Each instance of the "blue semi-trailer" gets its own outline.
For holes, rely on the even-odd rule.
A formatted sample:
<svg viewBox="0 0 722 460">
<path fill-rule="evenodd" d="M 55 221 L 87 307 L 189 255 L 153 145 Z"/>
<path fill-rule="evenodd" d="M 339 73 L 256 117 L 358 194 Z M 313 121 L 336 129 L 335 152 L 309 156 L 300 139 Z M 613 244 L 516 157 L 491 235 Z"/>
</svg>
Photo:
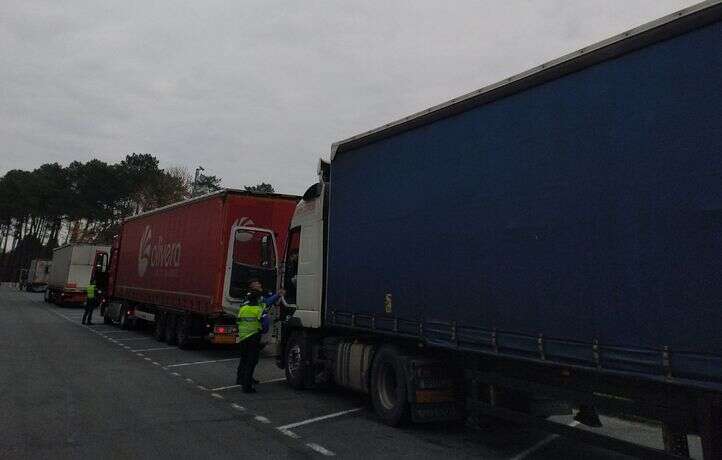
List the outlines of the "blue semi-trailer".
<svg viewBox="0 0 722 460">
<path fill-rule="evenodd" d="M 706 459 L 722 459 L 722 2 L 710 0 L 617 36 L 483 89 L 333 145 L 331 162 L 319 166 L 320 180 L 307 191 L 292 220 L 283 281 L 293 313 L 284 325 L 280 363 L 291 385 L 299 389 L 328 381 L 369 394 L 378 415 L 392 426 L 410 418 L 415 421 L 456 419 L 482 413 L 519 420 L 525 418 L 566 435 L 572 429 L 547 423 L 543 417 L 571 411 L 582 424 L 598 425 L 598 413 L 631 415 L 662 422 L 666 452 L 687 455 L 687 433 L 699 433 Z M 647 458 L 661 452 L 575 430 L 577 436 Z"/>
</svg>

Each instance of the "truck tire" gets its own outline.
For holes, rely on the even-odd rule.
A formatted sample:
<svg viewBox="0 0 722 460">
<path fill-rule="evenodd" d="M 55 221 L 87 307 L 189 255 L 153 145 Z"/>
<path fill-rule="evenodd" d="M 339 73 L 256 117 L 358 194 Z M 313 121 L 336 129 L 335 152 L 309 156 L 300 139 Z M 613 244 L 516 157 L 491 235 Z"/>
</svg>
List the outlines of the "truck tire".
<svg viewBox="0 0 722 460">
<path fill-rule="evenodd" d="M 190 316 L 179 316 L 176 321 L 176 336 L 178 347 L 182 349 L 186 349 L 190 347 L 192 343 L 190 336 L 190 328 L 192 322 Z"/>
<path fill-rule="evenodd" d="M 409 408 L 406 372 L 403 365 L 402 355 L 398 348 L 391 346 L 382 346 L 374 358 L 371 374 L 370 396 L 376 413 L 384 423 L 390 426 L 397 426 L 408 420 L 409 414 Z"/>
<path fill-rule="evenodd" d="M 154 336 L 156 340 L 161 342 L 165 340 L 166 316 L 161 312 L 155 313 L 155 323 Z"/>
<path fill-rule="evenodd" d="M 107 325 L 112 325 L 113 323 L 112 319 L 109 315 L 109 311 L 107 307 L 106 307 L 103 313 L 103 323 Z"/>
<path fill-rule="evenodd" d="M 166 313 L 165 342 L 169 345 L 177 345 L 177 329 L 176 331 L 177 315 L 170 313 Z"/>
<path fill-rule="evenodd" d="M 301 334 L 296 333 L 291 336 L 286 345 L 284 352 L 284 367 L 287 383 L 293 388 L 299 390 L 307 388 L 308 379 L 308 361 L 309 359 L 306 341 Z"/>
<path fill-rule="evenodd" d="M 128 313 L 127 308 L 123 307 L 120 312 L 119 325 L 121 329 L 126 330 L 130 329 L 130 321 L 128 317 Z"/>
</svg>

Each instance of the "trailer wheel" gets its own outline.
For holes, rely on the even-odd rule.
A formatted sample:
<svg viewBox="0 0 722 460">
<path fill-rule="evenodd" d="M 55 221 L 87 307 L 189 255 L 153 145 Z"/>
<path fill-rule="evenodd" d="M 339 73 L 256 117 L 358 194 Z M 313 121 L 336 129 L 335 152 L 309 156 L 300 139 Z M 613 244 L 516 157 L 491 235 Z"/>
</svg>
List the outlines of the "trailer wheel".
<svg viewBox="0 0 722 460">
<path fill-rule="evenodd" d="M 127 308 L 123 307 L 120 312 L 120 316 L 119 323 L 121 329 L 126 330 L 130 329 L 130 321 L 129 321 Z"/>
<path fill-rule="evenodd" d="M 373 362 L 371 376 L 371 398 L 375 411 L 384 423 L 391 426 L 397 426 L 406 421 L 409 415 L 409 407 L 407 395 L 406 373 L 401 359 L 401 353 L 396 347 L 384 346 L 377 352 Z"/>
<path fill-rule="evenodd" d="M 285 370 L 286 380 L 291 387 L 298 390 L 306 388 L 307 384 L 308 362 L 308 354 L 306 342 L 300 334 L 297 333 L 292 335 L 286 345 L 284 353 Z"/>
<path fill-rule="evenodd" d="M 157 341 L 165 341 L 166 317 L 163 313 L 160 312 L 155 314 L 155 325 L 154 336 Z"/>
<path fill-rule="evenodd" d="M 176 327 L 177 321 L 177 315 L 170 313 L 166 313 L 165 338 L 165 342 L 169 345 L 176 345 L 177 343 Z"/>
<path fill-rule="evenodd" d="M 177 325 L 176 330 L 176 335 L 178 347 L 182 349 L 186 349 L 190 347 L 191 341 L 189 332 L 192 322 L 190 316 L 179 316 L 176 321 Z"/>
<path fill-rule="evenodd" d="M 112 325 L 113 323 L 112 319 L 109 315 L 109 311 L 107 307 L 103 313 L 103 323 L 107 325 Z"/>
</svg>

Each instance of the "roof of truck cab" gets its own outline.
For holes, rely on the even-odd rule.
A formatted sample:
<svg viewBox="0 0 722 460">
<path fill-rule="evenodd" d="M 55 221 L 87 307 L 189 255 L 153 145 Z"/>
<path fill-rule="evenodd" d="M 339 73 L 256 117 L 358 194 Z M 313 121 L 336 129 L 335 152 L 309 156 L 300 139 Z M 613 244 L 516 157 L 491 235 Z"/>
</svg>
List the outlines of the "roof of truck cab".
<svg viewBox="0 0 722 460">
<path fill-rule="evenodd" d="M 162 212 L 189 204 L 227 195 L 244 196 L 259 198 L 280 199 L 285 200 L 300 201 L 300 196 L 284 194 L 272 193 L 253 192 L 237 189 L 225 188 L 220 190 L 196 197 L 181 201 L 165 206 L 153 209 L 124 219 L 124 221 L 128 221 L 148 216 L 149 215 Z"/>
<path fill-rule="evenodd" d="M 707 0 L 578 50 L 496 83 L 458 97 L 371 130 L 332 144 L 331 161 L 339 153 L 352 150 L 360 147 L 475 108 L 569 74 L 661 41 L 663 41 L 718 21 L 722 19 L 722 0 Z"/>
</svg>

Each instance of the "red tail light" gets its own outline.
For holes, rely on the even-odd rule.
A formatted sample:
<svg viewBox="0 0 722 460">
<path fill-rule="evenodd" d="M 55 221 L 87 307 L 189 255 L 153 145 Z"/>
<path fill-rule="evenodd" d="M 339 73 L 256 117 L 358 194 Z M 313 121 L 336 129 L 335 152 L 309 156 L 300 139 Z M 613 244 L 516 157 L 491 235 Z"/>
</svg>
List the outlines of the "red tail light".
<svg viewBox="0 0 722 460">
<path fill-rule="evenodd" d="M 224 327 L 217 327 L 216 329 L 217 333 L 224 333 L 226 332 L 226 328 Z"/>
</svg>

